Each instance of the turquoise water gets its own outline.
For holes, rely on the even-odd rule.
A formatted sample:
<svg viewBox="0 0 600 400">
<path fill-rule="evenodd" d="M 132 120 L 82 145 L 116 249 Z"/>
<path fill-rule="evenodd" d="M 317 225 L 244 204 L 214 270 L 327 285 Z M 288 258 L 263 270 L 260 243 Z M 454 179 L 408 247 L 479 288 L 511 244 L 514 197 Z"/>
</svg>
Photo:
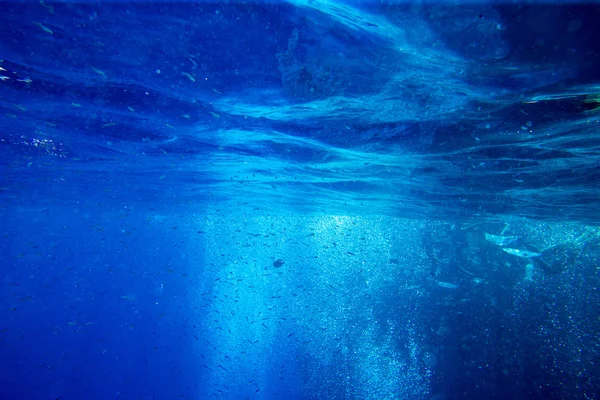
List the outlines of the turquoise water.
<svg viewBox="0 0 600 400">
<path fill-rule="evenodd" d="M 591 399 L 598 390 L 598 299 L 600 70 L 597 20 L 600 8 L 592 4 L 420 3 L 301 1 L 279 2 L 11 2 L 1 3 L 0 82 L 0 398 L 15 399 L 469 399 Z"/>
</svg>

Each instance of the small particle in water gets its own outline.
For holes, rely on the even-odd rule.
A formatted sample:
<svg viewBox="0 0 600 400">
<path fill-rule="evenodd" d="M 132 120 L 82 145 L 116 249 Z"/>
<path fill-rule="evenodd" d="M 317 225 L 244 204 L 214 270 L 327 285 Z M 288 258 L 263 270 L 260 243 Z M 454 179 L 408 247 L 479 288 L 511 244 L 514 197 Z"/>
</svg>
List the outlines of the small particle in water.
<svg viewBox="0 0 600 400">
<path fill-rule="evenodd" d="M 523 258 L 527 258 L 538 257 L 542 254 L 540 253 L 524 250 L 512 248 L 502 248 L 503 251 L 509 254 L 517 256 Z"/>
<path fill-rule="evenodd" d="M 192 82 L 196 82 L 195 78 L 190 74 L 186 72 L 182 72 L 181 75 L 187 78 Z"/>
<path fill-rule="evenodd" d="M 433 368 L 436 366 L 437 362 L 437 358 L 435 354 L 430 352 L 424 352 L 423 356 L 422 357 L 423 363 L 429 368 Z"/>
<path fill-rule="evenodd" d="M 441 281 L 437 281 L 437 285 L 440 287 L 450 289 L 457 289 L 459 286 L 456 284 L 448 282 Z"/>
<path fill-rule="evenodd" d="M 40 5 L 41 5 L 47 9 L 50 13 L 51 14 L 53 14 L 54 10 L 53 6 L 51 5 L 46 5 L 43 0 L 40 0 Z"/>
<path fill-rule="evenodd" d="M 94 67 L 91 67 L 92 70 L 98 75 L 102 77 L 106 77 L 106 73 L 99 69 Z"/>
<path fill-rule="evenodd" d="M 273 262 L 273 267 L 275 268 L 279 268 L 283 266 L 284 262 L 284 260 L 278 259 Z"/>
<path fill-rule="evenodd" d="M 34 24 L 41 28 L 44 32 L 48 34 L 53 35 L 53 31 L 47 27 L 40 23 L 36 22 L 34 22 Z"/>
</svg>

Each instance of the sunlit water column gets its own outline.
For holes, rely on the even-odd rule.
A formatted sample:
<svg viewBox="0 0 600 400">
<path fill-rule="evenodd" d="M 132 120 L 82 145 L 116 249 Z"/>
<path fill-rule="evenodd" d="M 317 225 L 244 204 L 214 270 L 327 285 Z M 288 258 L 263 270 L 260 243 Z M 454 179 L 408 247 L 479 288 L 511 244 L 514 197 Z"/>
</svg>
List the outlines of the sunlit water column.
<svg viewBox="0 0 600 400">
<path fill-rule="evenodd" d="M 224 398 L 243 398 L 256 395 L 260 398 L 283 398 L 293 397 L 379 399 L 420 399 L 427 395 L 431 372 L 423 366 L 424 325 L 418 316 L 423 294 L 422 286 L 427 277 L 421 245 L 422 227 L 415 222 L 382 218 L 362 218 L 326 215 L 248 215 L 208 216 L 201 222 L 205 231 L 203 273 L 206 289 L 198 293 L 197 302 L 199 317 L 203 322 L 203 361 L 209 379 L 203 382 L 203 395 Z"/>
<path fill-rule="evenodd" d="M 315 390 L 327 398 L 336 397 L 340 393 L 332 393 L 331 387 L 342 385 L 346 398 L 375 399 L 418 399 L 427 396 L 431 372 L 422 365 L 422 339 L 418 332 L 423 328 L 419 319 L 419 305 L 422 300 L 422 285 L 427 278 L 421 246 L 422 227 L 418 222 L 386 218 L 363 218 L 340 216 L 314 216 L 308 224 L 310 244 L 313 254 L 315 271 L 306 281 L 311 290 L 306 293 L 305 305 L 314 307 L 302 328 L 316 339 L 309 344 L 310 352 L 317 355 L 311 366 L 311 380 Z"/>
<path fill-rule="evenodd" d="M 216 395 L 220 398 L 244 398 L 251 395 L 260 398 L 285 398 L 296 395 L 301 391 L 306 358 L 312 357 L 305 348 L 314 338 L 300 327 L 310 317 L 305 303 L 307 286 L 303 283 L 312 272 L 311 267 L 307 260 L 311 259 L 304 219 L 298 215 L 272 216 L 265 213 L 245 213 L 214 214 L 204 218 L 201 223 L 205 236 L 203 251 L 208 256 L 202 263 L 204 280 L 209 287 L 204 291 L 199 291 L 197 299 L 199 316 L 204 322 L 203 336 L 208 380 L 203 395 Z"/>
</svg>

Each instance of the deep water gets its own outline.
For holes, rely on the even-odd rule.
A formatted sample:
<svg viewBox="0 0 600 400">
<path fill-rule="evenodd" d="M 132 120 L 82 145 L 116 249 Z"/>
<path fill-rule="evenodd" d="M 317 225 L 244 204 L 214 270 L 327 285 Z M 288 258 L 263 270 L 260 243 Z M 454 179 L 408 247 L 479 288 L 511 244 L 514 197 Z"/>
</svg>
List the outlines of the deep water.
<svg viewBox="0 0 600 400">
<path fill-rule="evenodd" d="M 0 1 L 0 399 L 395 399 L 596 399 L 600 390 L 600 295 L 600 166 L 600 7 L 592 3 L 416 2 L 334 2 L 330 1 L 248 2 L 54 2 Z"/>
</svg>

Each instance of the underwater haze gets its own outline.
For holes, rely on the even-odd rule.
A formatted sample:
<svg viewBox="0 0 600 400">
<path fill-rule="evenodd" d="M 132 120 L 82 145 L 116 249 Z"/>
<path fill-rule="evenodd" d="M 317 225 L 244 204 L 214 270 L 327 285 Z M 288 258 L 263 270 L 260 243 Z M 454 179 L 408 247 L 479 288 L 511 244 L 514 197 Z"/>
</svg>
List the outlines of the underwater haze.
<svg viewBox="0 0 600 400">
<path fill-rule="evenodd" d="M 598 399 L 600 382 L 600 5 L 589 3 L 443 1 L 85 1 L 0 1 L 0 400 L 351 399 L 377 400 Z"/>
</svg>

